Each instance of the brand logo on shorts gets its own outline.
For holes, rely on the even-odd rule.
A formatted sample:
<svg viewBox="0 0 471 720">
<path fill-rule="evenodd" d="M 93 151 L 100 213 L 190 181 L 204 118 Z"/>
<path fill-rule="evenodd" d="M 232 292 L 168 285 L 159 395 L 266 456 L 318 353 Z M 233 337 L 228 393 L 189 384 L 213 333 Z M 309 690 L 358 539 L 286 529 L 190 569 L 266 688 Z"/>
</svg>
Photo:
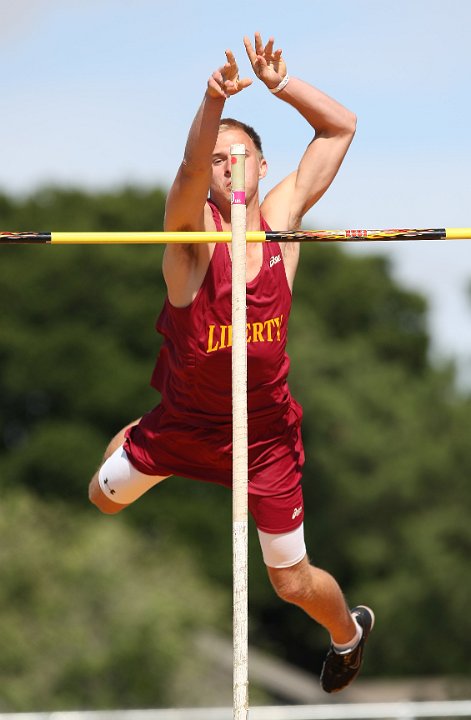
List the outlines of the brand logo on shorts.
<svg viewBox="0 0 471 720">
<path fill-rule="evenodd" d="M 281 256 L 279 253 L 278 255 L 272 256 L 270 258 L 269 267 L 271 268 L 276 264 L 280 262 L 281 262 Z"/>
<path fill-rule="evenodd" d="M 108 478 L 107 477 L 104 481 L 104 483 L 112 496 L 113 495 L 117 492 L 115 490 L 110 487 Z"/>
<path fill-rule="evenodd" d="M 292 520 L 293 520 L 300 516 L 303 510 L 303 507 L 301 506 L 299 507 L 294 509 L 292 516 Z"/>
</svg>

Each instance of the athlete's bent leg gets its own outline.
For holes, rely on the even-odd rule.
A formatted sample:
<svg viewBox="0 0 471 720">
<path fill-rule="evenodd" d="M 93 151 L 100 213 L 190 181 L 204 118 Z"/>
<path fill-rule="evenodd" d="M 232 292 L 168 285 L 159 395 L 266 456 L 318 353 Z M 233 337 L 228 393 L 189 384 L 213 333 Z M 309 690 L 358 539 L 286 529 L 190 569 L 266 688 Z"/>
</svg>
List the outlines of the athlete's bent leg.
<svg viewBox="0 0 471 720">
<path fill-rule="evenodd" d="M 112 440 L 105 451 L 103 463 L 92 479 L 89 486 L 89 500 L 102 512 L 108 514 L 116 514 L 133 502 L 153 486 L 167 477 L 145 475 L 132 466 L 123 447 L 126 430 L 139 422 L 138 420 L 123 428 Z"/>
<path fill-rule="evenodd" d="M 357 606 L 350 611 L 337 581 L 328 573 L 311 565 L 305 551 L 303 525 L 294 530 L 283 534 L 274 534 L 258 531 L 264 559 L 272 585 L 280 598 L 299 607 L 328 631 L 331 637 L 331 645 L 324 662 L 320 678 L 322 687 L 327 693 L 337 692 L 348 686 L 357 676 L 360 671 L 366 641 L 374 625 L 374 614 L 371 609 L 365 606 Z"/>
<path fill-rule="evenodd" d="M 355 636 L 357 629 L 341 590 L 334 578 L 328 573 L 310 564 L 306 554 L 303 524 L 294 530 L 281 534 L 272 534 L 258 531 L 262 551 L 269 577 L 275 591 L 280 598 L 301 608 L 329 632 L 334 643 L 339 644 L 347 643 Z"/>
</svg>

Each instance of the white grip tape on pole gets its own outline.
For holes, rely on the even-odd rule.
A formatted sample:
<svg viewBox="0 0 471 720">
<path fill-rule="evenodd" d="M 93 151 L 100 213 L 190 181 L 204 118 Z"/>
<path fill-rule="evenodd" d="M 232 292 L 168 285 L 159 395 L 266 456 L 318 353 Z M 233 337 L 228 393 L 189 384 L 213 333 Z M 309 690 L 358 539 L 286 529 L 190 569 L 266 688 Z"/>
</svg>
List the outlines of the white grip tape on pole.
<svg viewBox="0 0 471 720">
<path fill-rule="evenodd" d="M 246 351 L 246 217 L 245 194 L 245 145 L 232 145 L 231 149 L 232 169 L 232 194 L 231 213 L 232 235 L 232 383 L 233 423 L 233 465 L 234 521 L 247 521 L 247 484 L 248 478 L 247 461 L 247 374 Z"/>
</svg>

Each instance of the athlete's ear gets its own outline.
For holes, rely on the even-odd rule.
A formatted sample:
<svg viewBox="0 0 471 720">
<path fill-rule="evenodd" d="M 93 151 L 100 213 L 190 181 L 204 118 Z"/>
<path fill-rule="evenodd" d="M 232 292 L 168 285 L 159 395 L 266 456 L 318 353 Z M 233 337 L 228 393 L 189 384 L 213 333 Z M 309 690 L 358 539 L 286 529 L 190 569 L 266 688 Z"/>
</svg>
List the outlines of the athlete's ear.
<svg viewBox="0 0 471 720">
<path fill-rule="evenodd" d="M 266 175 L 268 170 L 268 166 L 267 161 L 263 157 L 260 162 L 259 171 L 259 179 L 263 179 Z"/>
</svg>

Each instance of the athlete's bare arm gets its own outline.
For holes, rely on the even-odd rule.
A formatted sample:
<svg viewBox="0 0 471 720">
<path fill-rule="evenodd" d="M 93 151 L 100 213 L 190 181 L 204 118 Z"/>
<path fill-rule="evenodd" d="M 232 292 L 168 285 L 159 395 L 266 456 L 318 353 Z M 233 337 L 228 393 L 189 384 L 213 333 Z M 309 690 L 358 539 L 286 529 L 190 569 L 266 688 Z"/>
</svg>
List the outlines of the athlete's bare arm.
<svg viewBox="0 0 471 720">
<path fill-rule="evenodd" d="M 290 230 L 300 228 L 302 219 L 307 212 L 323 195 L 335 177 L 353 138 L 356 126 L 356 116 L 350 111 L 324 93 L 298 78 L 291 77 L 285 87 L 274 96 L 292 105 L 307 121 L 315 132 L 314 137 L 302 157 L 298 168 L 270 191 L 262 204 L 262 212 L 268 223 L 275 230 Z M 264 47 L 260 34 L 256 32 L 254 48 L 248 38 L 244 37 L 244 44 L 255 74 L 270 89 L 276 88 L 288 72 L 280 50 L 275 50 L 272 37 Z M 287 275 L 295 273 L 300 247 L 293 243 L 284 243 L 283 250 Z"/>
<path fill-rule="evenodd" d="M 231 50 L 226 50 L 227 62 L 210 76 L 204 98 L 191 126 L 182 162 L 167 198 L 164 227 L 165 231 L 199 231 L 215 229 L 210 214 L 205 207 L 212 175 L 212 156 L 219 130 L 219 124 L 226 99 L 246 88 L 253 82 L 249 79 L 240 79 L 237 64 Z M 177 306 L 189 304 L 200 285 L 206 271 L 210 257 L 210 249 L 209 245 L 171 244 L 166 247 L 163 262 L 163 271 L 167 286 L 170 301 Z"/>
<path fill-rule="evenodd" d="M 316 133 L 304 153 L 297 169 L 270 191 L 264 201 L 263 210 L 269 223 L 273 222 L 273 229 L 288 230 L 299 228 L 303 217 L 323 195 L 331 184 L 337 173 L 355 134 L 356 124 L 356 116 L 339 103 L 307 83 L 292 76 L 285 88 L 277 96 L 293 106 L 309 123 Z"/>
<path fill-rule="evenodd" d="M 307 121 L 315 132 L 313 139 L 307 148 L 296 171 L 291 174 L 269 192 L 263 204 L 263 210 L 268 222 L 277 230 L 288 230 L 298 228 L 304 215 L 323 195 L 336 175 L 355 133 L 356 123 L 356 116 L 342 105 L 319 90 L 297 78 L 291 77 L 285 87 L 276 96 L 293 106 Z M 270 89 L 276 88 L 288 72 L 281 55 L 282 50 L 273 50 L 273 37 L 264 47 L 260 33 L 255 34 L 255 50 L 246 36 L 244 42 L 248 56 L 257 77 Z"/>
</svg>

